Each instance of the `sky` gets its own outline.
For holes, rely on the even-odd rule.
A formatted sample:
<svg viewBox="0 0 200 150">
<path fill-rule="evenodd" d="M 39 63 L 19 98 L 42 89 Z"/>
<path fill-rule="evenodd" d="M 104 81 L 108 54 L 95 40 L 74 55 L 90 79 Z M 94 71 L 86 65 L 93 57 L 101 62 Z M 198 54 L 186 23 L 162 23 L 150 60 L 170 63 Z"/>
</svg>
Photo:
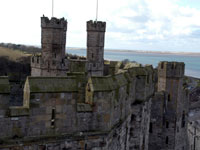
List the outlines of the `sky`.
<svg viewBox="0 0 200 150">
<path fill-rule="evenodd" d="M 99 0 L 99 4 L 98 21 L 106 21 L 107 26 L 105 36 L 105 48 L 110 49 L 142 50 L 188 52 L 200 52 L 200 0 Z M 52 17 L 52 5 L 51 0 L 0 0 L 0 16 L 1 20 L 0 25 L 0 42 L 21 44 L 34 45 L 41 45 L 41 37 L 40 18 L 43 14 L 48 17 Z M 68 22 L 67 40 L 66 45 L 68 47 L 86 47 L 86 21 L 96 19 L 96 0 L 54 0 L 54 16 L 58 18 L 66 18 Z"/>
</svg>

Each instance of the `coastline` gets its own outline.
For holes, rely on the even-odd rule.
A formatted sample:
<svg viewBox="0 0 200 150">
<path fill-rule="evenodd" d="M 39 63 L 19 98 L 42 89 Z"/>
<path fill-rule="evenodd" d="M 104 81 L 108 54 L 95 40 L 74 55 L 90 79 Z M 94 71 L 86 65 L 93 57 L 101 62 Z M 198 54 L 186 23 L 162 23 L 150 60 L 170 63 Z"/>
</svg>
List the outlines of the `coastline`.
<svg viewBox="0 0 200 150">
<path fill-rule="evenodd" d="M 189 56 L 200 57 L 200 51 L 199 53 L 197 52 L 179 52 L 163 51 L 152 51 L 148 50 L 150 51 L 146 50 L 122 50 L 118 49 L 120 50 L 109 49 L 105 49 L 105 51 L 110 52 L 117 52 L 121 53 L 119 52 L 128 53 L 132 53 L 145 54 L 143 53 L 147 54 L 151 54 L 164 55 L 174 55 L 185 56 Z M 69 47 L 66 49 L 73 50 L 86 50 L 86 48 L 74 48 L 70 47 L 69 49 Z"/>
</svg>

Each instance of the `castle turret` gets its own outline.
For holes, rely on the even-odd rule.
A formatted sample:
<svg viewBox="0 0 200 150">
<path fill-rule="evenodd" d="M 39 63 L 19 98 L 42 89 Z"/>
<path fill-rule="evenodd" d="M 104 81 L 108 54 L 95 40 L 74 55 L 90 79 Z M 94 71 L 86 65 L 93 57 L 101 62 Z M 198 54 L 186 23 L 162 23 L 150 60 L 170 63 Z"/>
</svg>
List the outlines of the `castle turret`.
<svg viewBox="0 0 200 150">
<path fill-rule="evenodd" d="M 88 72 L 89 76 L 103 76 L 104 64 L 104 45 L 106 26 L 106 22 L 94 21 L 88 21 L 87 24 L 87 56 L 88 64 L 87 69 L 88 67 Z"/>
<path fill-rule="evenodd" d="M 176 84 L 176 86 L 177 88 L 173 90 L 178 90 L 178 88 L 181 88 L 181 85 L 179 85 L 184 75 L 185 67 L 184 63 L 182 62 L 160 62 L 158 66 L 158 91 L 165 91 L 169 92 L 172 91 L 171 87 L 172 85 L 170 84 Z M 171 82 L 173 81 L 178 81 L 176 82 Z"/>
<path fill-rule="evenodd" d="M 33 56 L 31 60 L 31 66 L 32 70 L 31 75 L 34 76 L 64 76 L 67 70 L 67 61 L 65 58 L 65 50 L 66 40 L 67 22 L 68 21 L 63 18 L 59 19 L 52 17 L 50 20 L 48 17 L 43 16 L 41 19 L 42 39 L 41 37 L 42 52 L 42 56 Z"/>
<path fill-rule="evenodd" d="M 64 18 L 60 19 L 55 18 L 51 18 L 51 20 L 50 20 L 46 17 L 41 17 L 42 38 L 41 40 L 42 48 L 42 57 L 45 62 L 48 61 L 53 60 L 62 61 L 65 57 L 65 52 L 66 38 L 67 22 Z"/>
<path fill-rule="evenodd" d="M 150 139 L 154 139 L 148 143 L 150 143 L 149 148 L 150 150 L 159 149 L 162 147 L 162 150 L 166 150 L 170 149 L 173 150 L 184 149 L 188 149 L 187 136 L 187 125 L 188 103 L 188 97 L 187 90 L 184 89 L 183 84 L 183 80 L 185 68 L 185 64 L 182 62 L 160 62 L 158 66 L 158 92 L 155 96 L 152 101 L 153 104 L 151 118 L 151 126 Z M 161 113 L 154 113 L 159 111 Z"/>
</svg>

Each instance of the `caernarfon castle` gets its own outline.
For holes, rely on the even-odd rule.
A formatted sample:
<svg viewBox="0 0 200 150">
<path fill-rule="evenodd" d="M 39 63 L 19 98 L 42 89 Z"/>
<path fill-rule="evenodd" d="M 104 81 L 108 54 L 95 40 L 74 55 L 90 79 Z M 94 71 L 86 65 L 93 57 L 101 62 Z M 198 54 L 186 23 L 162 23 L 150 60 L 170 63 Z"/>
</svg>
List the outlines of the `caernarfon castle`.
<svg viewBox="0 0 200 150">
<path fill-rule="evenodd" d="M 31 76 L 27 77 L 24 87 L 23 106 L 12 106 L 9 104 L 10 88 L 8 77 L 4 76 L 0 77 L 0 149 L 3 150 L 188 150 L 190 149 L 187 131 L 188 129 L 189 92 L 187 88 L 184 84 L 184 73 L 185 65 L 181 62 L 160 62 L 157 68 L 154 68 L 150 65 L 142 66 L 144 65 L 133 63 L 125 63 L 114 61 L 108 61 L 104 60 L 104 44 L 106 28 L 106 23 L 98 21 L 87 21 L 87 56 L 85 60 L 79 59 L 72 59 L 65 56 L 67 24 L 66 19 L 48 18 L 44 16 L 41 19 L 42 36 L 41 40 L 42 52 L 31 57 Z"/>
</svg>

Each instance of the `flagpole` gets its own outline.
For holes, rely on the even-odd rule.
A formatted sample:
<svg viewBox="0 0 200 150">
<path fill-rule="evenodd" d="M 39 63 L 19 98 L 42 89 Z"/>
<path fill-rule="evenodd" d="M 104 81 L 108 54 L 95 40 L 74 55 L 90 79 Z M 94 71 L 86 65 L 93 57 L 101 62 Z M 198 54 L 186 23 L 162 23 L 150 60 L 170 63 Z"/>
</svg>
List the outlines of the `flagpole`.
<svg viewBox="0 0 200 150">
<path fill-rule="evenodd" d="M 98 19 L 98 0 L 97 0 L 96 13 L 96 22 Z"/>
<path fill-rule="evenodd" d="M 52 0 L 52 17 L 54 17 L 54 0 Z"/>
</svg>

